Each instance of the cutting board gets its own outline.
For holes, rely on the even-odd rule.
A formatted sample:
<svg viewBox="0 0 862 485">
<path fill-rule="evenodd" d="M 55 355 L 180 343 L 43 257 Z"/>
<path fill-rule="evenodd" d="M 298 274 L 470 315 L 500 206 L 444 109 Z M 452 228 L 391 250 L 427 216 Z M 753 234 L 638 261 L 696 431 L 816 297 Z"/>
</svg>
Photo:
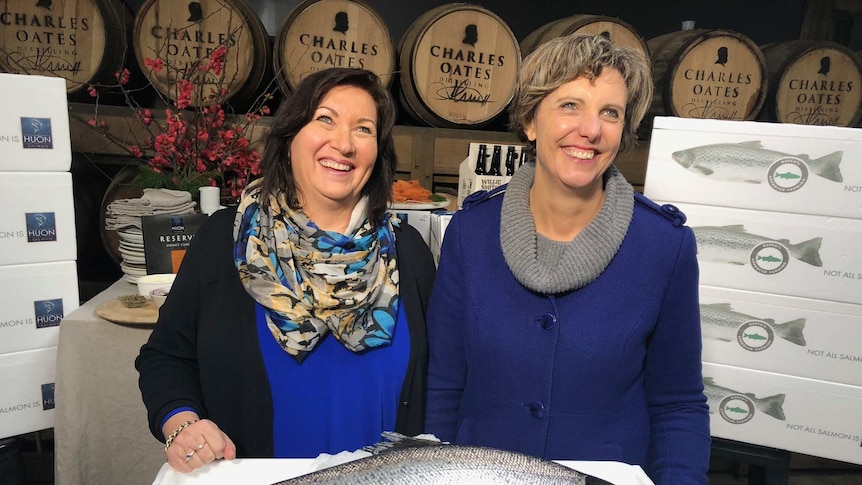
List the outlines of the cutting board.
<svg viewBox="0 0 862 485">
<path fill-rule="evenodd" d="M 129 308 L 125 306 L 117 298 L 103 303 L 98 306 L 95 311 L 98 316 L 113 323 L 117 323 L 135 325 L 154 325 L 158 318 L 158 309 L 155 304 L 150 300 L 143 307 L 135 308 Z"/>
</svg>

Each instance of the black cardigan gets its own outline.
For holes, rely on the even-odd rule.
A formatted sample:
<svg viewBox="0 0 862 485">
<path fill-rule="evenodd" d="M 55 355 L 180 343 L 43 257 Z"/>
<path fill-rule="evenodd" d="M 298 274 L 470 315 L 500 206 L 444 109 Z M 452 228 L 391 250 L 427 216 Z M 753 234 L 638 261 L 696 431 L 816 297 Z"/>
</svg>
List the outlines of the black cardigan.
<svg viewBox="0 0 862 485">
<path fill-rule="evenodd" d="M 169 297 L 161 309 L 158 322 L 135 362 L 139 375 L 139 385 L 148 414 L 150 430 L 157 439 L 164 441 L 161 425 L 167 413 L 179 407 L 188 406 L 198 410 L 202 417 L 214 421 L 237 445 L 237 457 L 273 457 L 273 411 L 269 384 L 259 345 L 255 319 L 254 301 L 241 284 L 233 259 L 233 228 L 235 209 L 217 211 L 199 230 L 183 260 Z M 426 311 L 436 269 L 428 247 L 414 228 L 403 222 L 395 234 L 400 279 L 399 294 L 405 308 L 410 335 L 411 350 L 396 421 L 396 430 L 409 436 L 424 432 L 424 397 L 427 362 Z"/>
</svg>

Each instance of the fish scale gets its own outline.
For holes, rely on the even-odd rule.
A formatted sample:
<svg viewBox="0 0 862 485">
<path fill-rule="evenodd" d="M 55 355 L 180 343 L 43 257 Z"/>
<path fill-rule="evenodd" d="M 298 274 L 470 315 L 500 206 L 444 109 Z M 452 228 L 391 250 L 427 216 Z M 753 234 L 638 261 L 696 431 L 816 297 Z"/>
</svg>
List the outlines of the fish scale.
<svg viewBox="0 0 862 485">
<path fill-rule="evenodd" d="M 279 485 L 302 485 L 306 484 L 349 485 L 395 484 L 416 485 L 479 483 L 485 484 L 586 485 L 611 485 L 605 481 L 569 468 L 554 462 L 515 452 L 483 447 L 441 444 L 433 446 L 410 446 L 383 452 L 377 455 L 353 461 L 274 484 Z"/>
</svg>

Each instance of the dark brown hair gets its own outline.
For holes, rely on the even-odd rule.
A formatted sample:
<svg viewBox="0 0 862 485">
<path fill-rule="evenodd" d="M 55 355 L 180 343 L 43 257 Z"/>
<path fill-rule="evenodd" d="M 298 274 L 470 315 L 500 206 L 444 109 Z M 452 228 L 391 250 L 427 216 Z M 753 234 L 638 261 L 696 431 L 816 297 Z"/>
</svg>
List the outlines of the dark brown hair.
<svg viewBox="0 0 862 485">
<path fill-rule="evenodd" d="M 260 200 L 267 200 L 269 196 L 283 193 L 291 209 L 300 209 L 299 196 L 301 188 L 297 186 L 290 161 L 290 147 L 297 133 L 310 121 L 323 98 L 336 86 L 353 86 L 368 92 L 377 106 L 377 137 L 378 153 L 372 173 L 361 193 L 368 196 L 367 217 L 373 226 L 378 227 L 389 204 L 397 160 L 392 133 L 396 115 L 395 104 L 389 92 L 382 85 L 377 75 L 369 70 L 346 68 L 331 68 L 316 72 L 304 78 L 282 103 L 277 112 L 271 129 L 267 137 L 261 164 L 263 180 L 261 189 Z"/>
</svg>

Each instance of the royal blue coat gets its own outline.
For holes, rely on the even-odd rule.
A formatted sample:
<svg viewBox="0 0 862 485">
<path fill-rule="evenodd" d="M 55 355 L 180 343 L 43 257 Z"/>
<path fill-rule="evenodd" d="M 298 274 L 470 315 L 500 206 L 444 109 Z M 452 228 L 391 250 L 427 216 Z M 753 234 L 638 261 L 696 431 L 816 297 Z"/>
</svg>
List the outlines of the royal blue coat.
<svg viewBox="0 0 862 485">
<path fill-rule="evenodd" d="M 693 232 L 683 224 L 685 219 L 675 208 L 662 207 L 635 193 L 634 215 L 621 247 L 604 272 L 590 285 L 564 294 L 551 295 L 532 292 L 517 282 L 504 260 L 499 234 L 502 194 L 468 204 L 454 215 L 446 232 L 428 316 L 430 358 L 428 376 L 426 431 L 453 443 L 496 447 L 551 459 L 620 461 L 641 466 L 657 484 L 706 484 L 710 444 L 708 407 L 703 393 L 696 248 Z"/>
</svg>

